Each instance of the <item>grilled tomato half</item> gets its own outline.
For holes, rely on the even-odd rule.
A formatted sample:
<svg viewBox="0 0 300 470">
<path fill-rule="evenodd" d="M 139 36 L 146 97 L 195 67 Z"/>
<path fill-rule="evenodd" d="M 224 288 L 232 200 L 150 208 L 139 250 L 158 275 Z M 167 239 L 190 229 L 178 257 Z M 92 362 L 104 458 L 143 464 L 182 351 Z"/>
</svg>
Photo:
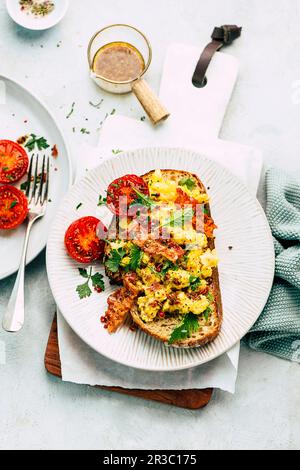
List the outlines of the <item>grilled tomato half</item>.
<svg viewBox="0 0 300 470">
<path fill-rule="evenodd" d="M 101 224 L 101 231 L 106 233 L 107 229 L 97 217 L 87 216 L 74 221 L 67 230 L 65 236 L 65 244 L 67 251 L 71 258 L 81 263 L 88 263 L 100 259 L 104 252 L 105 242 L 97 237 L 97 227 L 99 231 L 99 224 Z"/>
<path fill-rule="evenodd" d="M 29 161 L 28 156 L 24 148 L 17 143 L 9 140 L 0 140 L 0 183 L 5 184 L 10 184 L 14 183 L 18 181 L 23 177 L 26 172 L 28 168 Z"/>
<path fill-rule="evenodd" d="M 23 192 L 16 188 L 12 186 L 8 186 L 0 186 L 0 229 L 8 230 L 9 229 L 13 229 L 20 225 L 26 218 L 28 214 L 28 204 L 27 199 Z"/>
<path fill-rule="evenodd" d="M 130 174 L 116 179 L 109 185 L 107 192 L 107 204 L 111 211 L 116 215 L 126 215 L 129 206 L 135 202 L 141 200 L 145 196 L 149 196 L 149 191 L 147 183 L 140 177 L 135 175 Z"/>
</svg>

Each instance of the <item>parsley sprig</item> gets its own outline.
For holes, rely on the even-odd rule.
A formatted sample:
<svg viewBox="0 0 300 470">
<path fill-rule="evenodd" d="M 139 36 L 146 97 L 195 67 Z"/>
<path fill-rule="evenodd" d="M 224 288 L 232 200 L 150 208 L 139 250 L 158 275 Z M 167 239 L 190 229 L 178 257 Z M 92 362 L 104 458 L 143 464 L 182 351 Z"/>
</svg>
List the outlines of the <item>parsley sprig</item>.
<svg viewBox="0 0 300 470">
<path fill-rule="evenodd" d="M 126 254 L 126 249 L 125 251 L 122 247 L 117 249 L 112 249 L 110 253 L 109 258 L 106 260 L 105 265 L 110 272 L 115 273 L 119 270 L 119 268 L 122 260 Z"/>
<path fill-rule="evenodd" d="M 127 267 L 128 270 L 132 271 L 136 271 L 140 266 L 143 254 L 143 251 L 137 246 L 135 245 L 134 244 L 130 250 L 129 258 L 130 256 L 130 262 L 128 266 Z"/>
<path fill-rule="evenodd" d="M 147 207 L 152 207 L 156 205 L 156 204 L 150 197 L 134 188 L 131 188 L 134 190 L 138 197 L 137 198 L 133 203 L 132 205 L 137 204 L 141 204 Z"/>
<path fill-rule="evenodd" d="M 199 325 L 197 316 L 191 313 L 188 313 L 184 318 L 180 326 L 175 329 L 172 333 L 169 339 L 169 344 L 173 344 L 175 342 L 189 338 L 190 338 L 193 333 L 198 331 L 199 329 Z"/>
<path fill-rule="evenodd" d="M 46 149 L 50 146 L 49 145 L 47 141 L 44 137 L 38 137 L 34 134 L 30 134 L 30 138 L 31 137 L 25 145 L 26 149 L 27 147 L 29 151 L 33 151 L 36 146 L 38 149 L 39 150 Z"/>
<path fill-rule="evenodd" d="M 93 288 L 94 287 L 97 291 L 104 291 L 105 289 L 104 281 L 103 279 L 103 275 L 98 272 L 94 274 L 92 274 L 92 267 L 90 267 L 88 272 L 86 268 L 79 268 L 79 273 L 82 277 L 86 279 L 86 282 L 77 286 L 76 291 L 78 294 L 80 299 L 86 298 L 91 296 L 90 295 L 92 294 L 92 290 L 90 286 L 91 283 Z"/>
<path fill-rule="evenodd" d="M 201 279 L 200 277 L 191 275 L 189 279 L 190 285 L 192 291 L 196 291 L 201 284 Z"/>
<path fill-rule="evenodd" d="M 195 180 L 189 177 L 185 177 L 187 178 L 183 178 L 179 181 L 179 185 L 181 186 L 185 186 L 188 190 L 193 190 L 195 188 L 196 184 Z"/>
</svg>

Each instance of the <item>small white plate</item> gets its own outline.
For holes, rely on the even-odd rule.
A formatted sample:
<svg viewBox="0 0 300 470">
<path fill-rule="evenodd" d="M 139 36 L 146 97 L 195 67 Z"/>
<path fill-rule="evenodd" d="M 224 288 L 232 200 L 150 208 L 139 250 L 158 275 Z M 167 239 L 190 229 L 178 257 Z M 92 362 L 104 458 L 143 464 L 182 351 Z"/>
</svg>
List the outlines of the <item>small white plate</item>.
<svg viewBox="0 0 300 470">
<path fill-rule="evenodd" d="M 167 371 L 189 368 L 209 361 L 226 352 L 246 334 L 260 314 L 267 300 L 272 284 L 274 273 L 274 251 L 271 233 L 266 217 L 258 202 L 241 182 L 225 168 L 197 153 L 183 149 L 150 148 L 127 152 L 104 162 L 74 186 L 66 197 L 54 221 L 47 246 L 47 268 L 49 280 L 56 302 L 65 319 L 77 334 L 90 346 L 103 355 L 125 365 L 146 370 Z M 99 194 L 105 194 L 108 184 L 116 178 L 126 174 L 134 173 L 140 175 L 157 168 L 165 168 L 190 171 L 198 175 L 207 187 L 211 200 L 212 214 L 219 228 L 216 232 L 216 246 L 220 261 L 219 269 L 224 317 L 221 332 L 214 342 L 202 347 L 187 350 L 168 347 L 139 330 L 133 333 L 125 325 L 115 335 L 109 335 L 100 323 L 100 316 L 104 314 L 107 307 L 107 297 L 115 288 L 106 280 L 106 291 L 100 294 L 94 293 L 89 298 L 80 300 L 76 292 L 76 286 L 84 281 L 78 274 L 78 264 L 72 261 L 66 253 L 64 245 L 64 234 L 70 223 L 81 216 L 90 215 L 100 216 L 97 207 Z M 95 269 L 103 272 L 103 267 L 99 265 Z M 82 205 L 78 212 L 76 207 L 81 201 Z"/>
<path fill-rule="evenodd" d="M 50 145 L 48 149 L 38 152 L 42 157 L 44 153 L 50 156 L 51 169 L 50 182 L 49 202 L 45 216 L 35 224 L 32 230 L 29 243 L 27 257 L 27 263 L 31 262 L 42 250 L 46 246 L 50 225 L 59 205 L 61 200 L 70 187 L 71 183 L 71 165 L 69 155 L 65 141 L 54 119 L 44 105 L 31 93 L 15 81 L 0 75 L 0 139 L 16 140 L 21 136 L 31 133 L 45 137 Z M 12 274 L 18 269 L 25 231 L 25 223 L 16 229 L 7 231 L 0 230 L 0 280 Z M 51 157 L 51 148 L 55 143 L 57 146 L 59 154 L 57 158 Z M 34 152 L 28 152 L 29 157 Z"/>
<path fill-rule="evenodd" d="M 19 0 L 6 0 L 6 5 L 8 12 L 10 16 L 16 23 L 25 28 L 33 30 L 45 30 L 50 28 L 54 26 L 60 22 L 65 15 L 69 6 L 69 0 L 53 0 L 55 7 L 53 11 L 43 17 L 36 17 L 31 14 L 21 10 Z"/>
</svg>

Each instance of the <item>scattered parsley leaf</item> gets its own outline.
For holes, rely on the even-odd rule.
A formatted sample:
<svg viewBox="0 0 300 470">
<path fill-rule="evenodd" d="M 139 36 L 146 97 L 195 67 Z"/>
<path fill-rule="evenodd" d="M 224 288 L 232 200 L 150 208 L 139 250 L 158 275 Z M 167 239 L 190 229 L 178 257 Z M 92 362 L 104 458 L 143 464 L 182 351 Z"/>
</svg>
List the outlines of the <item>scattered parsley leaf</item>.
<svg viewBox="0 0 300 470">
<path fill-rule="evenodd" d="M 212 313 L 212 309 L 209 307 L 203 312 L 202 316 L 203 315 L 206 321 L 207 322 L 211 313 Z"/>
<path fill-rule="evenodd" d="M 76 210 L 78 210 L 82 205 L 81 201 L 76 207 Z"/>
<path fill-rule="evenodd" d="M 92 282 L 92 286 L 97 290 L 97 288 L 99 292 L 105 290 L 105 287 L 103 279 L 103 275 L 99 273 L 98 272 L 92 275 L 92 267 L 90 267 L 89 272 L 84 268 L 78 268 L 79 272 L 79 273 L 83 278 L 87 279 L 85 283 L 77 286 L 76 291 L 78 294 L 80 299 L 86 298 L 90 296 L 92 292 L 90 285 L 90 281 Z"/>
<path fill-rule="evenodd" d="M 38 149 L 38 150 L 47 149 L 49 146 L 47 140 L 43 137 L 36 138 L 38 137 L 34 134 L 30 134 L 30 138 L 31 137 L 25 145 L 26 149 L 27 147 L 29 151 L 33 151 L 35 147 L 36 145 Z"/>
<path fill-rule="evenodd" d="M 140 119 L 142 122 L 146 120 L 146 116 L 142 116 Z"/>
<path fill-rule="evenodd" d="M 143 252 L 138 246 L 134 245 L 133 246 L 132 248 L 131 248 L 129 256 L 130 256 L 130 263 L 128 266 L 129 270 L 136 271 L 139 267 L 142 259 L 143 253 Z"/>
<path fill-rule="evenodd" d="M 86 128 L 81 128 L 80 131 L 82 134 L 90 134 L 90 130 L 89 132 Z"/>
<path fill-rule="evenodd" d="M 110 114 L 110 115 L 114 115 L 116 113 L 116 109 L 112 109 L 111 113 Z"/>
<path fill-rule="evenodd" d="M 28 183 L 27 182 L 26 180 L 25 182 L 24 182 L 20 185 L 20 189 L 24 191 L 26 191 Z"/>
<path fill-rule="evenodd" d="M 196 291 L 197 289 L 201 284 L 201 278 L 196 276 L 191 275 L 189 279 L 191 289 L 193 290 L 191 291 Z"/>
<path fill-rule="evenodd" d="M 169 344 L 173 344 L 175 342 L 189 338 L 193 333 L 198 331 L 199 327 L 198 319 L 197 316 L 191 313 L 188 313 L 184 318 L 180 326 L 175 329 L 172 333 L 169 339 Z"/>
<path fill-rule="evenodd" d="M 170 269 L 174 270 L 178 270 L 179 269 L 178 266 L 169 260 L 166 260 L 164 263 L 162 268 L 160 272 L 161 275 L 165 276 Z"/>
<path fill-rule="evenodd" d="M 132 205 L 136 204 L 140 204 L 150 207 L 155 205 L 155 203 L 150 197 L 146 195 L 134 188 L 132 188 L 136 193 L 138 197 L 133 203 Z"/>
<path fill-rule="evenodd" d="M 88 275 L 87 269 L 83 268 L 78 268 L 80 275 L 85 278 L 89 278 L 89 273 Z"/>
<path fill-rule="evenodd" d="M 89 297 L 92 293 L 92 291 L 89 286 L 89 282 L 87 281 L 86 283 L 77 286 L 76 291 L 81 299 Z"/>
<path fill-rule="evenodd" d="M 112 149 L 112 153 L 115 155 L 116 155 L 123 152 L 122 150 L 118 149 Z"/>
<path fill-rule="evenodd" d="M 207 299 L 211 302 L 215 301 L 214 300 L 214 297 L 212 293 L 210 291 L 207 295 Z"/>
<path fill-rule="evenodd" d="M 116 273 L 119 269 L 120 264 L 123 258 L 126 254 L 125 250 L 121 248 L 117 249 L 113 249 L 111 252 L 109 257 L 105 263 L 105 265 L 112 273 Z"/>
<path fill-rule="evenodd" d="M 2 167 L 2 171 L 6 171 L 9 170 L 9 167 Z"/>
<path fill-rule="evenodd" d="M 106 198 L 101 195 L 99 195 L 98 206 L 106 205 L 107 201 L 107 198 Z"/>
<path fill-rule="evenodd" d="M 91 101 L 89 101 L 89 104 L 93 107 L 97 109 L 100 109 L 101 106 L 104 100 L 105 99 L 101 99 L 99 103 L 94 103 Z"/>
<path fill-rule="evenodd" d="M 181 179 L 178 184 L 181 186 L 185 186 L 188 190 L 192 190 L 196 187 L 196 183 L 195 180 L 189 177 L 186 177 Z"/>
<path fill-rule="evenodd" d="M 14 208 L 17 204 L 17 201 L 15 200 L 13 201 L 12 202 L 10 206 L 10 209 Z"/>
<path fill-rule="evenodd" d="M 98 272 L 91 276 L 92 286 L 100 289 L 103 291 L 105 290 L 105 286 L 103 278 L 103 275 Z"/>
</svg>

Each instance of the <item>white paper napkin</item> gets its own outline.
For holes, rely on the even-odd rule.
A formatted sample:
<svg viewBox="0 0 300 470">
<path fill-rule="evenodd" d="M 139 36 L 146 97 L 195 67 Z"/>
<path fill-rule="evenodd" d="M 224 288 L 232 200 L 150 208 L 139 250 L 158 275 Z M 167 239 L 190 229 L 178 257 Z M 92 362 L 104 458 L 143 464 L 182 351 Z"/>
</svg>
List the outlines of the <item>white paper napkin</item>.
<svg viewBox="0 0 300 470">
<path fill-rule="evenodd" d="M 171 117 L 166 123 L 155 129 L 147 122 L 138 121 L 121 116 L 112 116 L 107 119 L 102 129 L 98 148 L 89 148 L 85 153 L 84 167 L 78 163 L 77 178 L 84 174 L 85 169 L 93 168 L 105 159 L 113 156 L 113 150 L 128 150 L 133 148 L 155 146 L 186 147 L 197 151 L 227 167 L 241 179 L 255 196 L 257 190 L 262 166 L 261 152 L 249 147 L 217 139 L 224 114 L 236 79 L 237 63 L 232 57 L 221 53 L 217 53 L 207 76 L 210 87 L 202 94 L 192 86 L 189 79 L 199 55 L 199 48 L 177 45 L 169 48 L 166 58 L 160 96 L 171 112 Z M 145 372 L 115 363 L 95 352 L 77 337 L 58 311 L 58 321 L 59 343 L 63 380 L 82 384 L 116 386 L 127 388 L 154 389 L 182 389 L 215 387 L 234 394 L 239 354 L 239 343 L 226 354 L 204 365 L 187 370 L 176 372 Z M 225 77 L 221 87 L 216 79 L 221 71 Z M 180 90 L 180 95 L 174 99 L 175 90 Z M 181 63 L 180 73 L 174 74 L 178 69 L 178 63 Z M 167 85 L 172 79 L 172 87 Z"/>
</svg>

